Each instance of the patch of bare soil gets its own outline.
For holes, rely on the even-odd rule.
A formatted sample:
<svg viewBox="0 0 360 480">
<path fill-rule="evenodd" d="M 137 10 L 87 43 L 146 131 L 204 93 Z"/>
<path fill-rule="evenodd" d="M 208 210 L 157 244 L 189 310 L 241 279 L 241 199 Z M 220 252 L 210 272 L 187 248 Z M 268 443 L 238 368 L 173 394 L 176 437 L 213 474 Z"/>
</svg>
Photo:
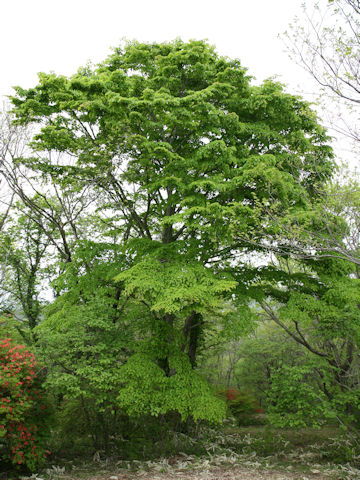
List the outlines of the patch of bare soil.
<svg viewBox="0 0 360 480">
<path fill-rule="evenodd" d="M 51 480 L 133 480 L 137 479 L 142 480 L 329 480 L 352 479 L 359 479 L 358 476 L 349 475 L 349 472 L 318 470 L 314 468 L 309 472 L 303 473 L 251 467 L 230 465 L 226 466 L 217 466 L 209 465 L 205 468 L 200 469 L 196 467 L 193 469 L 188 466 L 185 468 L 172 468 L 171 470 L 161 471 L 153 468 L 147 471 L 140 468 L 139 470 L 133 471 L 121 468 L 108 469 L 100 471 L 96 474 L 84 471 L 78 471 L 73 474 L 50 475 Z"/>
</svg>

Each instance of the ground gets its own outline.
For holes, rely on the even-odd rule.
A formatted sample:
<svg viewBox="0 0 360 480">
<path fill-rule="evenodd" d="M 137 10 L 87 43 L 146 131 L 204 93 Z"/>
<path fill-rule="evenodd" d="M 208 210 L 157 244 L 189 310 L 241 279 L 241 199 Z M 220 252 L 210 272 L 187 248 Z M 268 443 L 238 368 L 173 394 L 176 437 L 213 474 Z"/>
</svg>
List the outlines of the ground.
<svg viewBox="0 0 360 480">
<path fill-rule="evenodd" d="M 149 472 L 141 474 L 135 473 L 131 474 L 127 473 L 118 473 L 117 475 L 105 476 L 92 476 L 86 480 L 132 480 L 138 478 L 146 480 L 232 480 L 310 480 L 314 479 L 321 480 L 330 478 L 320 475 L 314 474 L 310 475 L 269 471 L 264 471 L 260 472 L 253 469 L 232 467 L 230 468 L 213 468 L 199 472 L 185 472 L 180 470 L 172 473 L 159 473 Z M 72 478 L 68 476 L 68 480 Z"/>
<path fill-rule="evenodd" d="M 114 474 L 104 472 L 100 475 L 80 476 L 83 480 L 132 480 L 138 479 L 149 480 L 246 480 L 325 480 L 354 479 L 359 479 L 359 476 L 355 476 L 347 474 L 340 477 L 334 472 L 321 472 L 313 468 L 313 473 L 300 473 L 259 469 L 244 467 L 228 466 L 230 467 L 210 467 L 199 471 L 198 469 L 192 471 L 190 470 L 175 469 L 171 472 L 142 471 L 132 472 L 115 470 Z M 63 474 L 51 476 L 53 479 L 70 480 L 78 480 L 78 476 L 74 477 L 73 475 Z"/>
<path fill-rule="evenodd" d="M 336 427 L 326 427 L 319 429 L 277 430 L 265 425 L 256 427 L 240 427 L 228 426 L 221 429 L 201 428 L 195 437 L 174 432 L 168 435 L 152 437 L 148 444 L 143 441 L 138 444 L 123 443 L 121 457 L 113 452 L 107 455 L 102 451 L 91 453 L 90 445 L 84 447 L 80 456 L 79 445 L 73 444 L 60 454 L 52 456 L 48 459 L 49 463 L 36 474 L 21 477 L 24 480 L 195 480 L 360 480 L 360 453 L 353 449 L 350 442 Z M 3 470 L 0 464 L 0 480 L 13 480 L 19 477 Z"/>
<path fill-rule="evenodd" d="M 269 463 L 266 467 L 262 458 L 260 463 L 255 457 L 250 457 L 241 464 L 236 463 L 238 459 L 214 455 L 211 460 L 178 456 L 173 458 L 154 461 L 128 463 L 127 467 L 102 463 L 98 463 L 97 467 L 93 465 L 74 466 L 70 472 L 68 468 L 54 466 L 46 471 L 46 475 L 39 477 L 33 476 L 31 480 L 39 480 L 45 477 L 52 480 L 176 480 L 291 480 L 360 480 L 360 470 L 347 465 L 316 464 L 312 466 L 306 463 L 283 466 Z M 233 462 L 228 464 L 229 460 Z"/>
</svg>

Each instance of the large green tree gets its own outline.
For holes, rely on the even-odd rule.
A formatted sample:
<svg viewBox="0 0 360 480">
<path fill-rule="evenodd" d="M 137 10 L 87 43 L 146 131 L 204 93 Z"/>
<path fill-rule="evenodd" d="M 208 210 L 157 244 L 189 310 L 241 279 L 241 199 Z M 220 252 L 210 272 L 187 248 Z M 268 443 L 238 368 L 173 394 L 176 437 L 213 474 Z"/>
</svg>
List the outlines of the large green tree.
<svg viewBox="0 0 360 480">
<path fill-rule="evenodd" d="M 53 177 L 56 184 L 81 189 L 90 186 L 97 199 L 98 217 L 107 227 L 107 244 L 114 237 L 122 253 L 121 259 L 109 253 L 105 263 L 115 265 L 117 289 L 111 285 L 107 295 L 115 295 L 116 322 L 128 322 L 124 301 L 131 300 L 131 312 L 137 306 L 142 333 L 133 335 L 130 355 L 125 363 L 114 357 L 113 363 L 119 370 L 118 382 L 122 387 L 116 401 L 131 413 L 148 412 L 153 414 L 176 410 L 184 417 L 190 414 L 197 418 L 218 418 L 223 413 L 219 403 L 211 400 L 205 384 L 195 371 L 197 349 L 212 317 L 224 315 L 224 302 L 236 293 L 245 313 L 247 288 L 241 268 L 254 251 L 265 251 L 266 247 L 239 240 L 241 232 L 251 232 L 254 238 L 267 223 L 266 212 L 274 200 L 281 205 L 301 209 L 303 188 L 311 196 L 332 171 L 331 150 L 326 144 L 327 138 L 309 105 L 299 98 L 286 93 L 280 84 L 270 81 L 254 88 L 239 61 L 221 57 L 204 41 L 176 42 L 157 44 L 126 43 L 100 65 L 82 68 L 70 78 L 53 74 L 39 74 L 39 85 L 27 91 L 18 87 L 12 100 L 18 124 L 39 124 L 40 130 L 33 138 L 32 147 L 38 155 L 26 160 L 26 165 Z M 65 325 L 77 321 L 78 315 L 69 318 L 66 299 L 70 290 L 79 294 L 77 300 L 70 296 L 70 302 L 81 302 L 85 311 L 92 304 L 85 288 L 71 289 L 65 281 L 62 294 L 42 328 L 48 325 L 66 339 Z M 91 270 L 78 265 L 73 271 L 77 279 L 91 278 Z M 65 154 L 62 162 L 54 165 L 48 152 Z M 113 322 L 115 317 L 111 316 L 105 321 Z M 85 312 L 80 321 L 86 322 Z"/>
</svg>

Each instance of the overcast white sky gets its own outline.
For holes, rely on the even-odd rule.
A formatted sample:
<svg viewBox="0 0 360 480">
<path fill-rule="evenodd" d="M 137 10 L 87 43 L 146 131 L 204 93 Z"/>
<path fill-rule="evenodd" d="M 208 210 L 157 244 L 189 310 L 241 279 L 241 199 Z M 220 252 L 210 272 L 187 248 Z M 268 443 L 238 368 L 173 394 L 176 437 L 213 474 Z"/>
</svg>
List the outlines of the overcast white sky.
<svg viewBox="0 0 360 480">
<path fill-rule="evenodd" d="M 110 47 L 117 46 L 122 38 L 144 41 L 168 41 L 180 36 L 183 40 L 194 39 L 208 39 L 211 44 L 215 44 L 219 53 L 234 58 L 240 58 L 243 65 L 249 69 L 249 74 L 256 76 L 259 81 L 271 76 L 280 75 L 281 82 L 298 84 L 299 69 L 289 60 L 282 43 L 276 36 L 286 29 L 304 0 L 161 0 L 64 0 L 57 2 L 49 0 L 0 0 L 0 24 L 1 52 L 0 96 L 12 93 L 11 87 L 17 85 L 28 87 L 35 85 L 39 71 L 70 75 L 89 60 L 96 62 L 103 60 L 110 52 Z"/>
<path fill-rule="evenodd" d="M 319 89 L 303 70 L 290 60 L 278 35 L 284 32 L 297 14 L 301 15 L 301 6 L 305 0 L 136 0 L 62 0 L 57 2 L 50 0 L 0 0 L 0 29 L 1 59 L 0 96 L 12 94 L 12 86 L 18 85 L 24 88 L 33 87 L 37 82 L 37 73 L 53 71 L 58 74 L 70 75 L 90 60 L 95 64 L 109 56 L 111 47 L 117 46 L 123 38 L 149 42 L 171 41 L 178 36 L 184 40 L 195 39 L 206 39 L 215 46 L 220 54 L 233 58 L 239 58 L 250 74 L 260 82 L 266 78 L 275 76 L 286 85 L 290 93 L 316 93 Z M 306 0 L 310 9 L 316 0 Z"/>
</svg>

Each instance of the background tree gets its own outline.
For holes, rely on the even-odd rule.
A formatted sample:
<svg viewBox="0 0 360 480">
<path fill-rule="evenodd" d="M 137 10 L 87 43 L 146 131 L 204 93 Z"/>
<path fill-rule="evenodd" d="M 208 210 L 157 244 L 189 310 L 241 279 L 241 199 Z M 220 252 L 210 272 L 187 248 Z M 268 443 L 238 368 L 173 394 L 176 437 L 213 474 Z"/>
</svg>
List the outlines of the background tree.
<svg viewBox="0 0 360 480">
<path fill-rule="evenodd" d="M 9 189 L 3 173 L 5 163 L 16 157 L 21 155 L 24 151 L 25 145 L 28 138 L 27 134 L 28 130 L 26 128 L 19 126 L 14 126 L 12 123 L 12 116 L 8 113 L 8 109 L 5 104 L 0 113 L 0 186 L 1 190 L 0 199 L 0 235 L 4 228 L 7 220 L 13 203 L 15 198 L 14 193 Z M 4 278 L 7 264 L 7 254 L 3 250 L 0 260 L 0 289 Z"/>
<path fill-rule="evenodd" d="M 360 29 L 359 4 L 357 0 L 330 0 L 316 5 L 310 13 L 304 6 L 304 15 L 302 20 L 297 19 L 284 38 L 292 58 L 310 74 L 322 88 L 324 96 L 322 109 L 328 119 L 331 126 L 335 131 L 350 138 L 355 141 L 355 149 L 360 138 L 357 128 L 358 120 L 358 105 L 360 101 L 360 79 L 358 66 L 360 59 L 360 48 L 359 37 Z"/>
<path fill-rule="evenodd" d="M 45 280 L 45 257 L 49 244 L 41 229 L 28 217 L 19 215 L 15 222 L 12 218 L 2 236 L 1 251 L 7 258 L 7 265 L 5 278 L 2 287 L 3 297 L 2 308 L 9 314 L 16 317 L 19 321 L 18 328 L 23 337 L 28 343 L 34 340 L 32 333 L 40 318 L 42 306 L 41 295 L 41 287 L 46 289 L 46 285 L 41 285 L 41 280 Z"/>
<path fill-rule="evenodd" d="M 304 209 L 291 204 L 286 208 L 276 201 L 269 205 L 267 213 L 274 230 L 263 228 L 261 235 L 246 234 L 240 237 L 255 245 L 261 244 L 277 258 L 274 265 L 268 264 L 257 272 L 263 281 L 262 290 L 257 292 L 256 282 L 251 283 L 254 298 L 262 307 L 266 316 L 277 324 L 306 353 L 301 364 L 290 365 L 286 362 L 274 372 L 269 390 L 270 411 L 272 419 L 278 425 L 304 425 L 309 421 L 315 423 L 328 418 L 336 419 L 358 436 L 359 396 L 358 362 L 359 346 L 358 300 L 359 230 L 358 212 L 359 184 L 357 176 L 347 174 L 336 178 L 326 186 L 317 187 L 319 195 L 311 197 L 303 188 Z M 307 24 L 296 24 L 287 38 L 293 56 L 324 88 L 324 95 L 337 101 L 342 109 L 345 105 L 356 119 L 359 88 L 358 68 L 359 60 L 359 6 L 357 2 L 339 0 L 327 3 L 327 10 L 316 9 L 313 16 L 307 14 Z M 347 124 L 346 116 L 342 116 L 343 122 L 334 124 L 334 129 L 358 142 L 357 122 Z M 258 344 L 256 354 L 260 356 L 262 349 Z"/>
<path fill-rule="evenodd" d="M 289 52 L 294 60 L 307 70 L 322 88 L 322 96 L 319 100 L 323 116 L 334 116 L 328 125 L 339 134 L 338 139 L 341 144 L 344 137 L 350 137 L 354 142 L 355 152 L 357 152 L 359 137 L 357 130 L 359 94 L 359 73 L 358 68 L 360 55 L 359 44 L 359 5 L 357 1 L 347 0 L 334 0 L 317 4 L 311 13 L 305 6 L 303 19 L 296 19 L 284 37 Z M 272 218 L 273 234 L 269 235 L 270 229 L 263 231 L 259 238 L 245 234 L 242 238 L 247 238 L 250 243 L 267 245 L 271 251 L 298 259 L 325 258 L 337 258 L 344 259 L 355 265 L 356 275 L 359 263 L 359 217 L 359 181 L 358 174 L 352 170 L 354 158 L 346 152 L 350 162 L 346 168 L 336 168 L 335 175 L 325 188 L 321 186 L 316 197 L 311 197 L 303 189 L 303 199 L 307 206 L 300 211 L 296 206 L 290 204 L 286 210 L 281 204 L 274 203 L 268 210 L 268 217 Z M 343 163 L 348 159 L 342 158 Z"/>
<path fill-rule="evenodd" d="M 240 390 L 250 391 L 263 408 L 267 411 L 269 406 L 269 396 L 271 389 L 273 378 L 282 365 L 292 366 L 302 364 L 306 355 L 306 350 L 296 343 L 280 328 L 273 322 L 266 321 L 260 323 L 258 327 L 254 333 L 243 340 L 237 351 L 239 359 L 234 368 L 232 384 Z"/>
<path fill-rule="evenodd" d="M 286 288 L 280 270 L 277 285 L 272 282 L 263 285 L 263 298 L 259 303 L 268 319 L 276 323 L 287 335 L 307 352 L 299 364 L 291 365 L 288 361 L 279 367 L 273 378 L 270 391 L 271 411 L 277 424 L 303 425 L 309 422 L 320 422 L 327 418 L 335 419 L 341 424 L 358 435 L 359 421 L 359 333 L 359 300 L 358 279 L 351 275 L 353 266 L 347 262 L 334 259 L 323 260 L 313 259 L 303 263 L 300 269 L 283 270 L 283 275 L 288 276 Z M 297 381 L 305 385 L 302 391 L 293 388 Z M 286 395 L 282 396 L 281 389 L 287 390 Z M 287 407 L 289 415 L 283 416 Z M 315 403 L 317 407 L 309 414 Z M 276 402 L 275 397 L 282 398 Z M 290 401 L 292 395 L 297 396 Z"/>
</svg>

